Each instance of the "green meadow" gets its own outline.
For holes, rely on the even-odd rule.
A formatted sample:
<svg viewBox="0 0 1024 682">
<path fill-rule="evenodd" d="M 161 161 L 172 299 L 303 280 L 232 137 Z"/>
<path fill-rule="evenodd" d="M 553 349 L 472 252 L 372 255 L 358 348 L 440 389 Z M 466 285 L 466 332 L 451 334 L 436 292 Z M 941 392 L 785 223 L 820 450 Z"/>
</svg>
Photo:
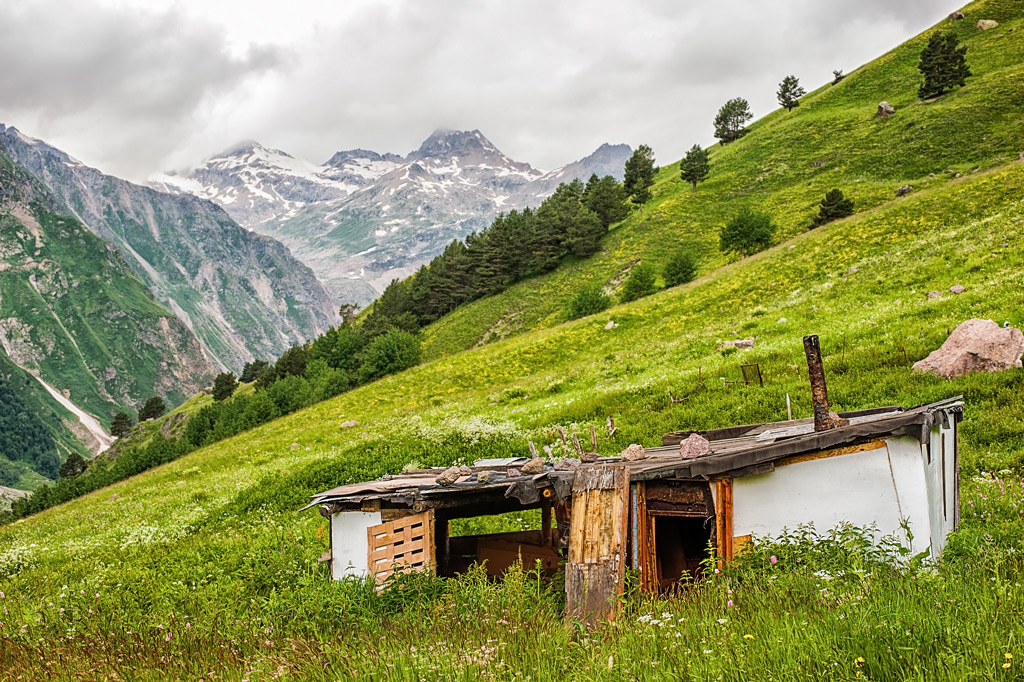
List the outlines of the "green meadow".
<svg viewBox="0 0 1024 682">
<path fill-rule="evenodd" d="M 1024 60 L 1020 3 L 990 0 L 965 7 L 966 21 L 941 23 L 961 35 L 974 76 L 964 88 L 927 103 L 916 101 L 921 37 L 804 98 L 798 110 L 768 114 L 741 141 L 714 150 L 712 176 L 694 194 L 671 165 L 660 172 L 653 201 L 609 233 L 602 253 L 460 309 L 424 332 L 429 362 L 275 421 L 69 503 L 0 528 L 0 680 L 551 680 L 1024 680 L 1024 370 L 943 379 L 912 372 L 911 365 L 939 346 L 958 323 L 976 317 L 1024 326 L 1024 92 L 1019 86 Z M 298 512 L 312 493 L 397 472 L 410 463 L 431 466 L 528 453 L 528 441 L 560 451 L 559 426 L 582 437 L 595 424 L 601 454 L 615 455 L 631 443 L 658 445 L 662 432 L 785 419 L 788 394 L 795 418 L 811 416 L 810 394 L 801 337 L 820 335 L 833 410 L 919 404 L 963 394 L 966 406 L 960 434 L 962 523 L 938 564 L 921 564 L 868 541 L 868 530 L 794 528 L 788 537 L 761 540 L 752 552 L 678 595 L 660 599 L 627 591 L 618 621 L 592 629 L 562 619 L 563 587 L 523 565 L 495 584 L 476 570 L 450 581 L 410 575 L 381 594 L 361 582 L 333 583 L 317 559 L 328 547 L 327 524 L 314 510 Z M 699 279 L 567 324 L 563 309 L 581 283 L 607 284 L 638 258 L 662 265 L 673 245 L 691 246 L 702 255 Z M 717 253 L 717 230 L 744 203 L 772 213 L 780 228 L 774 248 L 734 261 Z M 810 231 L 817 201 L 834 186 L 856 199 L 855 215 Z M 741 364 L 759 363 L 765 386 L 738 385 Z M 752 350 L 719 351 L 721 341 L 751 337 Z M 897 115 L 880 121 L 873 113 L 882 98 L 894 104 Z M 983 16 L 1001 24 L 984 34 L 973 26 Z M 619 430 L 610 439 L 603 425 L 611 416 Z M 895 189 L 907 183 L 914 191 L 896 198 Z M 493 527 L 530 520 L 493 519 Z"/>
</svg>

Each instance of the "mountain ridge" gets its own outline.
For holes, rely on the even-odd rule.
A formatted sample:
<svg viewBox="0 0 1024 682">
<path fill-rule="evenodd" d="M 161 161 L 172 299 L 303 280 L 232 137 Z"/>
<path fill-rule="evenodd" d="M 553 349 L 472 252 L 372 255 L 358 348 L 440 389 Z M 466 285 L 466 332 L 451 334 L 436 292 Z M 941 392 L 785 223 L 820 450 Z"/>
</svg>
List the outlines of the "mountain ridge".
<svg viewBox="0 0 1024 682">
<path fill-rule="evenodd" d="M 17 129 L 0 125 L 0 148 L 47 186 L 59 200 L 62 212 L 76 216 L 91 231 L 120 250 L 135 273 L 173 313 L 194 331 L 214 365 L 238 372 L 248 360 L 275 357 L 291 346 L 324 332 L 337 318 L 334 304 L 314 274 L 277 241 L 239 227 L 219 205 L 187 193 L 170 194 L 110 176 L 78 162 L 64 152 L 21 133 Z"/>
<path fill-rule="evenodd" d="M 376 297 L 393 278 L 404 278 L 442 251 L 449 242 L 485 227 L 501 212 L 537 205 L 561 183 L 607 173 L 621 180 L 623 166 L 631 151 L 628 145 L 603 144 L 590 155 L 547 173 L 506 156 L 478 130 L 455 130 L 439 128 L 405 156 L 358 149 L 337 152 L 322 166 L 296 164 L 292 156 L 261 147 L 254 153 L 244 144 L 214 155 L 185 174 L 160 176 L 153 185 L 173 191 L 190 192 L 218 202 L 230 215 L 251 230 L 279 239 L 301 260 L 310 266 L 331 292 L 336 303 L 353 302 L 364 304 Z"/>
</svg>

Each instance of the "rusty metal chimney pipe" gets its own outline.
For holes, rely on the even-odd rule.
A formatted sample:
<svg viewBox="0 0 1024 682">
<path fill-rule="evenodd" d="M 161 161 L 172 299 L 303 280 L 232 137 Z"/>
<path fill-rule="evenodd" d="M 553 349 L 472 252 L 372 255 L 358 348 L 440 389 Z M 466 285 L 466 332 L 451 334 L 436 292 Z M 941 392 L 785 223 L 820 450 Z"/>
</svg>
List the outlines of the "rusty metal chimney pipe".
<svg viewBox="0 0 1024 682">
<path fill-rule="evenodd" d="M 811 387 L 814 418 L 814 432 L 827 430 L 833 427 L 832 421 L 829 417 L 829 406 L 827 394 L 827 389 L 818 336 L 813 335 L 802 338 L 806 357 Z"/>
</svg>

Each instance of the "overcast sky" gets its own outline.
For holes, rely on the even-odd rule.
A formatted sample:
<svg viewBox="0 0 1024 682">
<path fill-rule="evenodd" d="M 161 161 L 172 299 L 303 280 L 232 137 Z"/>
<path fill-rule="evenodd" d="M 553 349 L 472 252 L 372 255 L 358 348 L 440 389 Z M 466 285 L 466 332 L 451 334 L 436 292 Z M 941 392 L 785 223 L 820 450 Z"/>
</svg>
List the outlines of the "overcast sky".
<svg viewBox="0 0 1024 682">
<path fill-rule="evenodd" d="M 651 144 L 661 165 L 677 160 L 693 143 L 714 143 L 712 119 L 724 100 L 745 96 L 757 118 L 775 108 L 777 84 L 787 74 L 795 74 L 808 91 L 830 81 L 833 68 L 850 71 L 932 25 L 960 5 L 960 0 L 586 0 L 74 0 L 0 0 L 0 121 L 57 146 L 88 164 L 136 181 L 160 171 L 187 166 L 247 138 L 320 164 L 340 149 L 362 148 L 406 154 L 437 128 L 478 129 L 509 156 L 546 170 L 585 156 L 602 143 Z"/>
</svg>

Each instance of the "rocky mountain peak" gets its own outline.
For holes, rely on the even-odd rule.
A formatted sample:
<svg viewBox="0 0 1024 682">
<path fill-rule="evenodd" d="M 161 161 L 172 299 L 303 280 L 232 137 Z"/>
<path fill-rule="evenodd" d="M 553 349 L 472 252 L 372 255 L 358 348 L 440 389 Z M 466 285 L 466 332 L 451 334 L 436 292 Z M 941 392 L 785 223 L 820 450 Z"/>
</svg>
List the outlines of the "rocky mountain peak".
<svg viewBox="0 0 1024 682">
<path fill-rule="evenodd" d="M 501 153 L 479 130 L 467 131 L 461 131 L 446 129 L 438 129 L 427 138 L 416 151 L 412 152 L 407 158 L 411 160 L 454 156 L 461 157 L 477 154 L 488 155 Z"/>
<path fill-rule="evenodd" d="M 352 163 L 368 162 L 383 162 L 400 163 L 403 159 L 399 155 L 390 153 L 380 154 L 374 151 L 357 148 L 358 149 L 347 150 L 336 152 L 324 165 L 328 167 L 340 168 Z"/>
</svg>

